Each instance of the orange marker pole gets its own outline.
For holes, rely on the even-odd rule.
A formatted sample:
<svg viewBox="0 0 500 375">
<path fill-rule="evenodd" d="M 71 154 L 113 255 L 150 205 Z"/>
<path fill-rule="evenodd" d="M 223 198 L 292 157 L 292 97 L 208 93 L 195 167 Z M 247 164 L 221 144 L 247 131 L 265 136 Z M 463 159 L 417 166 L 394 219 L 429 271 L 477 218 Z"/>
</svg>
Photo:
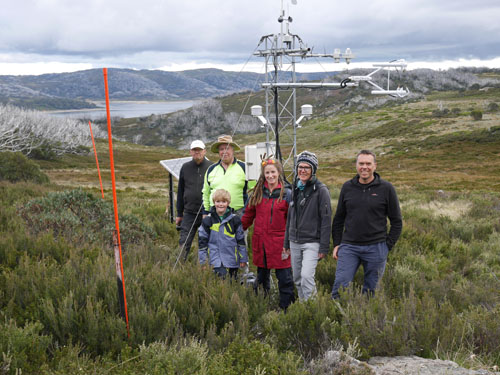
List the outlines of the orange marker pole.
<svg viewBox="0 0 500 375">
<path fill-rule="evenodd" d="M 106 104 L 109 150 L 113 197 L 115 224 L 114 244 L 115 260 L 117 278 L 118 292 L 120 303 L 120 307 L 122 315 L 125 319 L 126 323 L 128 338 L 130 336 L 128 316 L 125 285 L 123 269 L 122 252 L 119 228 L 118 210 L 117 206 L 116 187 L 114 168 L 113 150 L 112 141 L 111 123 L 110 116 L 109 97 L 107 73 L 107 68 L 103 68 L 104 83 L 105 89 Z"/>
<path fill-rule="evenodd" d="M 104 199 L 104 195 L 102 181 L 99 167 L 98 158 L 96 150 L 94 138 L 91 125 L 91 121 L 89 119 L 89 127 L 92 141 L 93 145 L 94 152 L 96 161 L 97 168 L 99 179 L 102 196 L 103 200 Z"/>
</svg>

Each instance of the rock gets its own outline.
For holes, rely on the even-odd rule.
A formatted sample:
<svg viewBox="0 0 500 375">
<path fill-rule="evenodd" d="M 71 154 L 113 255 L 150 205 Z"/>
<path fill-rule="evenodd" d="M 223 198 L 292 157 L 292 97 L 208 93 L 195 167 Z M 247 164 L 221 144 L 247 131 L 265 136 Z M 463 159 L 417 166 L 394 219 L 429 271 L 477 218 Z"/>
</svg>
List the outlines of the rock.
<svg viewBox="0 0 500 375">
<path fill-rule="evenodd" d="M 438 198 L 446 199 L 450 197 L 450 194 L 440 189 L 441 190 L 437 190 L 436 194 Z"/>
<path fill-rule="evenodd" d="M 323 358 L 311 361 L 308 368 L 310 374 L 319 375 L 339 375 L 343 374 L 360 375 L 373 375 L 375 374 L 369 365 L 353 358 L 341 351 L 330 350 L 324 354 Z"/>
<path fill-rule="evenodd" d="M 472 370 L 461 367 L 455 362 L 447 360 L 431 359 L 427 359 L 415 356 L 379 357 L 373 357 L 367 362 L 359 361 L 351 357 L 344 352 L 331 350 L 325 353 L 322 358 L 311 361 L 308 368 L 310 374 L 319 375 L 338 375 L 342 374 L 361 375 L 500 375 L 500 373 L 486 370 Z"/>
<path fill-rule="evenodd" d="M 369 360 L 368 364 L 374 371 L 378 375 L 476 375 L 499 374 L 485 370 L 471 370 L 460 367 L 458 364 L 452 361 L 435 359 L 437 360 L 427 359 L 415 356 L 404 357 L 401 356 L 397 357 L 374 357 Z"/>
</svg>

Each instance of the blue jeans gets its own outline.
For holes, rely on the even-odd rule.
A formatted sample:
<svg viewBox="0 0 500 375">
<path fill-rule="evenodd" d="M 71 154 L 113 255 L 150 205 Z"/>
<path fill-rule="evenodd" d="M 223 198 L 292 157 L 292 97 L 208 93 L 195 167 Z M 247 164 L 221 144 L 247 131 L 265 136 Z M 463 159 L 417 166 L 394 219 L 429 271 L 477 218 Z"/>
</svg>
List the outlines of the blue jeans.
<svg viewBox="0 0 500 375">
<path fill-rule="evenodd" d="M 346 288 L 352 281 L 360 265 L 363 265 L 364 275 L 363 293 L 369 293 L 373 295 L 377 286 L 378 281 L 382 278 L 385 268 L 388 252 L 388 248 L 386 242 L 375 243 L 377 244 L 365 245 L 357 245 L 341 243 L 338 250 L 338 260 L 334 284 L 332 290 L 332 298 L 337 299 L 339 295 L 338 291 L 340 287 Z"/>
</svg>

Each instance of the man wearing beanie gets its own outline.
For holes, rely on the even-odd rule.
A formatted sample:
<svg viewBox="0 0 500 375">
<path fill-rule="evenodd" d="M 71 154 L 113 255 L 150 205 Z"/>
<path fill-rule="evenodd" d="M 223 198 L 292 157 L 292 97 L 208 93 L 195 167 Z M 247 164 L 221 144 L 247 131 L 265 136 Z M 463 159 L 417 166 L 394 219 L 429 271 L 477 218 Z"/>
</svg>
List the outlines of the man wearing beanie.
<svg viewBox="0 0 500 375">
<path fill-rule="evenodd" d="M 333 299 L 339 298 L 339 288 L 345 288 L 351 283 L 360 265 L 364 268 L 364 278 L 363 293 L 374 294 L 376 287 L 384 272 L 388 253 L 400 236 L 402 229 L 402 218 L 397 195 L 393 185 L 384 180 L 375 172 L 377 164 L 375 154 L 368 150 L 363 150 L 358 153 L 356 160 L 356 168 L 358 173 L 355 177 L 344 184 L 341 190 L 333 223 L 333 229 L 332 233 L 334 246 L 333 257 L 338 260 L 332 294 Z M 390 222 L 390 229 L 387 233 L 387 217 Z"/>
<path fill-rule="evenodd" d="M 297 288 L 299 299 L 305 301 L 316 294 L 315 272 L 318 261 L 326 256 L 329 250 L 331 226 L 331 211 L 330 194 L 328 188 L 316 178 L 316 174 L 318 166 L 318 160 L 314 153 L 305 151 L 298 155 L 296 166 L 296 177 L 293 189 L 293 194 L 288 213 L 284 244 L 285 251 L 291 255 L 292 270 L 294 282 Z"/>
</svg>

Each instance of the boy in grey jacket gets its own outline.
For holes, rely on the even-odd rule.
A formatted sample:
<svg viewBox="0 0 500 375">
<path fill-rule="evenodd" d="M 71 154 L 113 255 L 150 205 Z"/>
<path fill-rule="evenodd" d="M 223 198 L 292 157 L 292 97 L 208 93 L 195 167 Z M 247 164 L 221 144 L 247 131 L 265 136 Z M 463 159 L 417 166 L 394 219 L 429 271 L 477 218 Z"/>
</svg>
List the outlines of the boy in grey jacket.
<svg viewBox="0 0 500 375">
<path fill-rule="evenodd" d="M 217 189 L 213 195 L 214 206 L 211 208 L 209 216 L 204 218 L 199 229 L 199 261 L 202 266 L 208 262 L 213 268 L 213 271 L 218 275 L 224 279 L 229 271 L 229 276 L 236 279 L 238 269 L 246 266 L 248 261 L 248 257 L 244 239 L 244 233 L 241 220 L 233 211 L 229 206 L 231 198 L 229 192 L 223 189 Z"/>
</svg>

